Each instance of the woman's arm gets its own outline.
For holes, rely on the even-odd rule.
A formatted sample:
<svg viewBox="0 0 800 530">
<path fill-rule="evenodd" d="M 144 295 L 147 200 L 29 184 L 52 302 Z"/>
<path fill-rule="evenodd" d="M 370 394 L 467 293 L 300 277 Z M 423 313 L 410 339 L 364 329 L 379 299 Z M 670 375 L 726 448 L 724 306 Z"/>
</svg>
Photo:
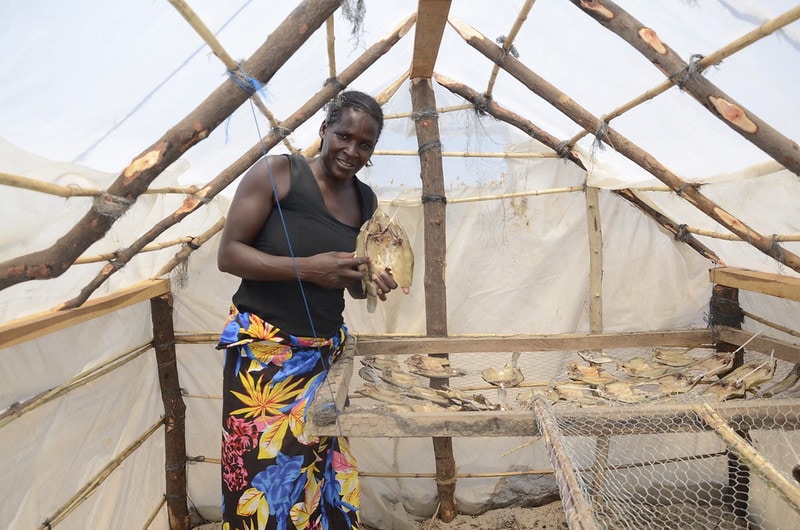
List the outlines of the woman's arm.
<svg viewBox="0 0 800 530">
<path fill-rule="evenodd" d="M 235 193 L 222 233 L 217 259 L 219 270 L 245 279 L 257 281 L 286 281 L 299 279 L 328 287 L 345 288 L 361 279 L 361 274 L 357 269 L 366 259 L 354 258 L 352 253 L 330 252 L 307 257 L 276 256 L 261 251 L 252 246 L 252 242 L 257 238 L 268 218 L 274 210 L 275 200 L 274 182 L 278 197 L 282 198 L 288 193 L 290 186 L 290 160 L 283 156 L 269 156 L 261 159 L 246 172 Z"/>
</svg>

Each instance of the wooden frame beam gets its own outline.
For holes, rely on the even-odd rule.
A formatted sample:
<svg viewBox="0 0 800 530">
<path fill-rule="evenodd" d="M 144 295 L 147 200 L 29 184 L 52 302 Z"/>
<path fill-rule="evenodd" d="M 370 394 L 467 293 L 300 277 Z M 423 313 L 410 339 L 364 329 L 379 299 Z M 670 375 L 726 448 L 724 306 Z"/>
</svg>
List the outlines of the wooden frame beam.
<svg viewBox="0 0 800 530">
<path fill-rule="evenodd" d="M 72 326 L 77 324 L 171 292 L 170 283 L 166 278 L 157 280 L 148 280 L 118 291 L 110 295 L 92 300 L 77 308 L 57 311 L 51 310 L 35 314 L 0 325 L 0 348 L 7 348 Z"/>
<path fill-rule="evenodd" d="M 662 346 L 694 346 L 709 345 L 713 343 L 711 331 L 707 329 L 678 331 L 590 334 L 462 336 L 442 337 L 402 337 L 392 338 L 358 335 L 357 355 L 394 355 L 530 351 L 566 351 L 584 349 L 599 349 L 645 347 L 656 344 Z"/>
<path fill-rule="evenodd" d="M 795 301 L 800 301 L 800 278 L 729 267 L 709 269 L 709 278 L 712 283 L 778 297 Z"/>
<path fill-rule="evenodd" d="M 432 77 L 444 30 L 446 25 L 451 4 L 451 0 L 419 0 L 413 57 L 410 78 L 414 79 L 419 77 L 428 78 Z"/>
<path fill-rule="evenodd" d="M 726 326 L 717 326 L 714 330 L 717 340 L 740 346 L 746 343 L 749 349 L 760 352 L 766 355 L 774 354 L 775 357 L 791 363 L 800 363 L 800 345 L 789 343 L 776 339 L 763 336 L 754 337 L 752 332 L 747 331 Z"/>
</svg>

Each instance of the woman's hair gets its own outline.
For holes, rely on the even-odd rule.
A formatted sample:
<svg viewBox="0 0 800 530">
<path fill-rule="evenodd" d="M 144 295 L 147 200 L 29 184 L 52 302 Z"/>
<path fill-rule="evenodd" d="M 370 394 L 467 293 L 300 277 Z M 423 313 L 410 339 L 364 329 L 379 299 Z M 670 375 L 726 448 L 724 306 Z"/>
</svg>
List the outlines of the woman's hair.
<svg viewBox="0 0 800 530">
<path fill-rule="evenodd" d="M 360 91 L 351 90 L 340 93 L 326 105 L 326 122 L 330 124 L 335 123 L 341 118 L 341 113 L 342 109 L 347 108 L 357 109 L 366 113 L 372 117 L 378 125 L 378 133 L 382 132 L 384 118 L 381 107 L 373 97 Z"/>
</svg>

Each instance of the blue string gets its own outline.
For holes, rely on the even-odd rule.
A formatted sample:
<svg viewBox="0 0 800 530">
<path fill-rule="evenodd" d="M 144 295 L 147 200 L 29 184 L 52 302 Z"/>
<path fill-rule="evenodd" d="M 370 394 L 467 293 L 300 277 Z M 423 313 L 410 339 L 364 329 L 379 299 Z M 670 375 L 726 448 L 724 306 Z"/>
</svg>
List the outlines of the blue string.
<svg viewBox="0 0 800 530">
<path fill-rule="evenodd" d="M 276 184 L 273 177 L 267 156 L 267 152 L 260 129 L 256 112 L 252 100 L 250 100 L 250 106 L 262 150 L 263 158 L 265 164 L 272 188 L 276 206 L 281 222 L 301 295 L 314 340 L 318 340 L 317 332 L 315 328 L 308 301 L 302 282 L 300 278 L 299 270 L 286 223 L 281 207 Z M 339 411 L 334 402 L 336 422 L 340 437 L 344 437 L 341 424 L 339 420 Z M 322 359 L 324 371 L 326 372 L 331 368 L 321 351 L 321 347 L 316 347 L 320 357 Z M 336 396 L 331 383 L 326 374 L 325 381 L 332 396 Z M 260 90 L 261 86 L 259 82 L 253 79 L 242 72 L 243 75 Z M 334 350 L 339 348 L 337 345 Z"/>
<path fill-rule="evenodd" d="M 254 107 L 251 101 L 251 110 L 253 114 L 256 129 L 259 136 L 265 163 L 272 188 L 276 206 L 281 222 L 285 237 L 297 280 L 299 288 L 312 332 L 313 338 L 318 339 L 316 331 L 308 302 L 300 276 L 295 255 L 284 216 L 281 207 L 276 184 L 273 177 L 267 155 L 266 147 L 263 141 Z"/>
<path fill-rule="evenodd" d="M 241 64 L 238 64 L 236 70 L 227 70 L 229 77 L 241 88 L 251 96 L 258 92 L 267 101 L 269 101 L 268 95 L 264 85 L 257 79 L 249 75 L 242 69 Z"/>
</svg>

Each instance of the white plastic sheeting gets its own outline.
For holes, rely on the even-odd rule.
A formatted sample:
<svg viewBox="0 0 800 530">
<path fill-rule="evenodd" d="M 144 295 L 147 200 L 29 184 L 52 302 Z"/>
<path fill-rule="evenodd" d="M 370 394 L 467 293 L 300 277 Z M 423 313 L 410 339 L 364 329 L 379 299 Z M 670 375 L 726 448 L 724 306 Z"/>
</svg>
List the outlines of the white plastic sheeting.
<svg viewBox="0 0 800 530">
<path fill-rule="evenodd" d="M 0 171 L 60 184 L 102 189 L 133 159 L 194 108 L 227 77 L 224 68 L 166 0 L 103 3 L 11 0 L 0 5 L 0 164 Z M 449 333 L 564 333 L 588 331 L 588 241 L 583 193 L 574 192 L 523 198 L 456 203 L 447 206 L 447 300 Z M 444 159 L 447 197 L 470 198 L 588 184 L 600 187 L 604 272 L 603 302 L 605 331 L 637 331 L 704 327 L 710 288 L 707 271 L 712 265 L 609 190 L 659 182 L 611 149 L 594 147 L 591 134 L 578 143 L 589 175 L 557 159 Z M 0 526 L 36 529 L 114 457 L 150 427 L 162 413 L 153 353 L 138 359 L 0 428 L 4 499 L 0 507 Z M 701 191 L 763 234 L 800 234 L 798 179 L 703 109 L 690 96 L 675 89 L 613 121 L 611 125 L 687 181 L 707 183 Z M 515 44 L 523 62 L 598 117 L 664 81 L 663 75 L 639 54 L 566 1 L 538 0 Z M 152 339 L 148 303 L 0 351 L 0 409 L 60 385 L 88 369 Z M 705 72 L 726 93 L 791 139 L 800 138 L 796 88 L 800 82 L 800 31 L 796 22 Z M 375 155 L 375 166 L 361 175 L 376 188 L 386 210 L 397 215 L 413 240 L 417 257 L 415 285 L 408 297 L 394 292 L 373 316 L 364 311 L 363 302 L 348 300 L 346 322 L 354 332 L 425 333 L 419 165 L 415 157 Z M 792 1 L 617 2 L 652 29 L 682 57 L 713 52 L 795 5 Z M 141 528 L 164 494 L 163 435 L 157 431 L 79 508 L 58 524 L 62 528 Z M 0 211 L 0 261 L 49 247 L 86 213 L 91 198 L 60 198 L 4 186 Z M 179 346 L 180 385 L 187 390 L 187 453 L 216 458 L 219 444 L 219 401 L 201 397 L 220 395 L 220 355 L 210 346 Z M 153 183 L 153 187 L 207 183 L 270 128 L 247 103 Z M 177 332 L 219 331 L 237 280 L 216 271 L 214 240 L 192 255 L 185 284 L 174 283 Z M 200 0 L 188 2 L 234 58 L 247 58 L 297 3 L 248 0 L 221 2 Z M 263 99 L 279 119 L 290 114 L 320 88 L 328 76 L 324 31 L 316 32 L 267 85 Z M 430 515 L 435 505 L 432 481 L 365 478 L 364 520 L 382 528 L 401 528 L 406 514 Z M 469 112 L 439 115 L 444 151 L 537 152 L 546 150 L 520 132 Z M 51 308 L 77 295 L 103 265 L 75 265 L 57 279 L 19 284 L 0 292 L 2 322 Z M 363 32 L 352 38 L 350 24 L 337 13 L 337 65 L 340 70 L 417 9 L 417 1 L 368 2 Z M 182 195 L 162 197 L 143 196 L 85 256 L 125 248 L 181 204 Z M 356 440 L 353 445 L 364 469 L 404 471 L 414 454 L 414 471 L 433 470 L 430 440 Z M 580 128 L 501 71 L 494 92 L 495 100 L 561 139 L 572 137 Z M 456 458 L 461 472 L 484 471 L 543 461 L 540 449 L 523 450 L 499 461 L 499 455 L 523 441 L 456 440 Z M 435 71 L 482 92 L 493 65 L 447 28 Z M 456 0 L 450 13 L 493 39 L 508 34 L 523 3 Z M 409 68 L 413 46 L 413 31 L 351 86 L 376 95 Z M 746 244 L 700 237 L 727 265 L 797 275 Z M 96 297 L 151 277 L 174 255 L 175 248 L 139 255 L 95 292 Z M 190 499 L 208 518 L 218 514 L 219 478 L 217 466 L 197 463 L 188 470 Z M 722 232 L 721 228 L 673 193 L 647 192 L 645 199 L 679 223 Z M 200 234 L 225 214 L 228 190 L 157 240 Z M 797 327 L 798 304 L 742 292 L 742 304 L 776 323 Z M 388 118 L 378 149 L 417 150 L 412 121 Z M 458 482 L 459 504 L 465 509 L 480 509 L 495 481 Z M 300 148 L 315 140 L 321 116 L 316 115 L 289 137 Z M 407 82 L 385 107 L 386 114 L 411 112 Z M 434 84 L 439 107 L 458 105 L 464 101 Z M 163 508 L 152 528 L 167 528 Z M 784 243 L 795 254 L 799 243 Z"/>
</svg>

